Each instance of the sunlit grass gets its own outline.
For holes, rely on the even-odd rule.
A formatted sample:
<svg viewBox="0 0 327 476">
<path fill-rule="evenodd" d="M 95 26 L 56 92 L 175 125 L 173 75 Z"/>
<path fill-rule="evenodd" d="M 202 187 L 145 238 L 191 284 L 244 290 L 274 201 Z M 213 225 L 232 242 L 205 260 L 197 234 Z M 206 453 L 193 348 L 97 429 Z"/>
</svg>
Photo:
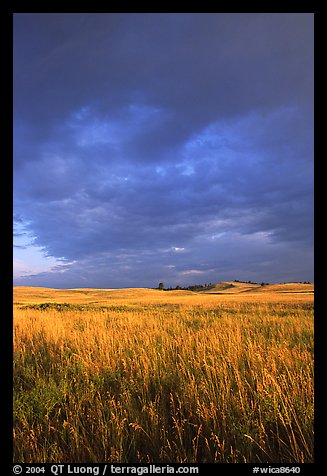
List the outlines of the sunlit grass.
<svg viewBox="0 0 327 476">
<path fill-rule="evenodd" d="M 94 303 L 70 300 L 67 294 L 56 302 L 67 303 L 60 307 L 35 305 L 35 299 L 15 307 L 14 359 L 14 462 L 190 462 L 313 462 L 313 312 L 312 297 L 284 297 L 271 296 L 264 301 L 262 297 L 210 296 L 150 291 L 148 295 L 131 291 L 128 297 L 116 291 L 115 298 Z"/>
</svg>

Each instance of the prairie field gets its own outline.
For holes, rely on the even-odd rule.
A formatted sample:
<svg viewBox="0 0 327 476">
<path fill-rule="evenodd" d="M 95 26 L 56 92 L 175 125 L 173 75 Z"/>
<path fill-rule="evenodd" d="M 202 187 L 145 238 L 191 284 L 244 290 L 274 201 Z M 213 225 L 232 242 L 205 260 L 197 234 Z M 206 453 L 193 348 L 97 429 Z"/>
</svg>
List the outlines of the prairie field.
<svg viewBox="0 0 327 476">
<path fill-rule="evenodd" d="M 14 461 L 18 463 L 112 462 L 121 463 L 290 463 L 313 462 L 313 423 L 314 409 L 313 354 L 314 343 L 313 324 L 313 285 L 292 284 L 251 287 L 220 285 L 210 292 L 164 291 L 149 289 L 84 289 L 62 290 L 26 287 L 14 287 Z"/>
</svg>

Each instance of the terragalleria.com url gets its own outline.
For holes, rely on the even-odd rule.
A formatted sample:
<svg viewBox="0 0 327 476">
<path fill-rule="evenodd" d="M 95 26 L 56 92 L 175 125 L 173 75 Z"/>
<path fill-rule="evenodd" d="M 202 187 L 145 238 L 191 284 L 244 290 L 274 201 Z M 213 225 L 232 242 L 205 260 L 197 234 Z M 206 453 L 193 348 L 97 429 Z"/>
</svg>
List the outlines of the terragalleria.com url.
<svg viewBox="0 0 327 476">
<path fill-rule="evenodd" d="M 55 475 L 66 474 L 93 474 L 94 476 L 110 474 L 136 474 L 140 476 L 144 474 L 199 474 L 199 467 L 195 466 L 180 466 L 176 467 L 168 465 L 157 465 L 151 464 L 147 466 L 117 466 L 112 464 L 108 465 L 107 464 L 100 468 L 99 466 L 76 466 L 67 464 L 69 465 L 51 465 L 51 473 Z"/>
</svg>

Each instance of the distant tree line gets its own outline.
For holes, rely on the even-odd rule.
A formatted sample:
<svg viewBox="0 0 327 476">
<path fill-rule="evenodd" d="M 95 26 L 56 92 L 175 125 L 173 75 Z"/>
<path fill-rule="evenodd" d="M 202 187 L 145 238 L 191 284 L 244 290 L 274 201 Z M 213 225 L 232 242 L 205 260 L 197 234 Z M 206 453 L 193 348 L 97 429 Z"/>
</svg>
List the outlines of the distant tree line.
<svg viewBox="0 0 327 476">
<path fill-rule="evenodd" d="M 235 279 L 234 282 L 250 284 L 256 284 L 258 285 L 259 283 L 251 281 L 252 280 L 246 281 L 244 281 Z M 298 284 L 313 284 L 309 281 L 295 281 L 297 282 L 291 281 Z M 267 282 L 260 282 L 261 286 L 268 285 L 270 284 Z M 288 284 L 288 282 L 284 282 L 283 284 Z"/>
<path fill-rule="evenodd" d="M 235 279 L 234 282 L 241 283 L 242 283 L 259 285 L 260 284 L 261 286 L 268 285 L 270 284 L 267 282 L 262 282 L 260 283 L 249 280 L 248 281 L 244 281 Z"/>
<path fill-rule="evenodd" d="M 209 289 L 213 289 L 215 285 L 211 283 L 210 283 L 191 285 L 184 287 L 185 286 L 176 285 L 175 287 L 171 287 L 165 288 L 164 283 L 160 282 L 159 285 L 157 289 L 165 291 L 180 290 L 198 291 L 203 290 Z"/>
<path fill-rule="evenodd" d="M 298 284 L 313 284 L 309 281 L 292 281 L 293 283 Z M 288 282 L 284 282 L 283 284 L 288 284 Z"/>
<path fill-rule="evenodd" d="M 249 280 L 248 281 L 244 281 L 235 279 L 234 282 L 240 283 L 251 284 L 265 286 L 270 284 L 267 282 L 262 282 L 260 283 Z"/>
</svg>

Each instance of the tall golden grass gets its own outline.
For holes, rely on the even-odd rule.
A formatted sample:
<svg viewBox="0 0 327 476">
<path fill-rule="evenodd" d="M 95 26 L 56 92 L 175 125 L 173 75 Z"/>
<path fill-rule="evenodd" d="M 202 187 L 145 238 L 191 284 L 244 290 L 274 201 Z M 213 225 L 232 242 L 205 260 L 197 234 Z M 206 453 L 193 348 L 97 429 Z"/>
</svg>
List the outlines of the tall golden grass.
<svg viewBox="0 0 327 476">
<path fill-rule="evenodd" d="M 37 300 L 20 297 L 21 303 L 14 306 L 14 462 L 123 462 L 127 463 L 272 462 L 313 462 L 313 296 L 264 296 L 207 296 L 188 293 L 142 292 L 114 293 L 106 300 L 78 300 L 72 290 L 70 302 L 66 291 L 64 305 L 56 305 L 60 299 Z"/>
</svg>

